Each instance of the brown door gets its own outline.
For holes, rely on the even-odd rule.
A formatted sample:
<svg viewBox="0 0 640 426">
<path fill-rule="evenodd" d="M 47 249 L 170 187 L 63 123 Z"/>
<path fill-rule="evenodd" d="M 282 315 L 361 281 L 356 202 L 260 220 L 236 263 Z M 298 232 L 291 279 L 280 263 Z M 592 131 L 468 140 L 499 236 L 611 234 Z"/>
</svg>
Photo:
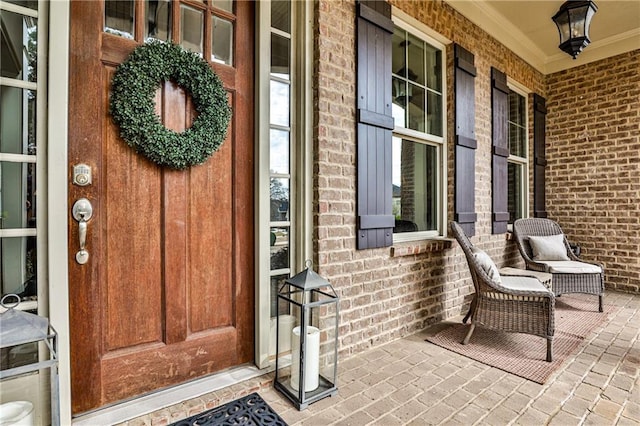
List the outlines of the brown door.
<svg viewBox="0 0 640 426">
<path fill-rule="evenodd" d="M 253 256 L 253 132 L 252 124 L 253 88 L 253 2 L 237 1 L 227 11 L 215 8 L 225 1 L 133 2 L 129 12 L 126 1 L 79 1 L 71 2 L 71 28 L 69 154 L 69 207 L 79 198 L 88 198 L 93 206 L 93 216 L 88 223 L 86 248 L 90 254 L 87 264 L 79 265 L 74 257 L 79 248 L 78 223 L 69 215 L 69 269 L 73 413 L 78 413 L 206 375 L 253 360 L 254 283 Z M 161 17 L 175 42 L 185 39 L 196 46 L 200 30 L 203 58 L 211 58 L 213 20 L 231 29 L 229 65 L 215 63 L 211 65 L 222 80 L 234 112 L 225 142 L 205 163 L 182 171 L 163 169 L 134 152 L 120 137 L 108 111 L 110 82 L 116 68 L 143 39 L 151 23 L 149 9 L 163 3 L 172 19 Z M 158 92 L 155 106 L 166 127 L 179 132 L 190 126 L 194 113 L 190 99 L 180 87 L 168 81 Z M 92 184 L 84 187 L 71 184 L 73 165 L 87 163 L 92 169 Z M 131 20 L 133 39 L 105 32 L 105 6 L 112 25 L 126 25 Z M 202 28 L 193 25 L 202 17 Z"/>
</svg>

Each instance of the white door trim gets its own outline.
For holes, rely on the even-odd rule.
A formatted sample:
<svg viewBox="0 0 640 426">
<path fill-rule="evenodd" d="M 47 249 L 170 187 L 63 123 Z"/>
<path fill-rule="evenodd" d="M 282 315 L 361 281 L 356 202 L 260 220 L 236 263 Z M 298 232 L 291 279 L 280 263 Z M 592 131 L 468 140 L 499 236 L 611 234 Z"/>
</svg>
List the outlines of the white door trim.
<svg viewBox="0 0 640 426">
<path fill-rule="evenodd" d="M 49 1 L 49 52 L 47 126 L 48 151 L 47 162 L 48 193 L 47 202 L 47 231 L 46 239 L 48 258 L 48 271 L 49 317 L 52 325 L 58 333 L 58 348 L 60 391 L 60 424 L 71 424 L 70 349 L 69 339 L 68 252 L 67 224 L 68 143 L 69 44 L 70 18 L 69 0 Z"/>
</svg>

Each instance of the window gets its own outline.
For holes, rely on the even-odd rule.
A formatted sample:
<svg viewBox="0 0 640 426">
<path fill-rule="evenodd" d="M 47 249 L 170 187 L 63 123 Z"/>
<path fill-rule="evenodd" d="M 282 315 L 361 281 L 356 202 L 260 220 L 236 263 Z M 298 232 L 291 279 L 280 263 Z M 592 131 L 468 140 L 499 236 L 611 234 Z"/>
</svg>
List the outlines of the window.
<svg viewBox="0 0 640 426">
<path fill-rule="evenodd" d="M 275 360 L 276 320 L 280 317 L 281 333 L 288 328 L 289 336 L 294 323 L 287 307 L 278 305 L 277 294 L 284 281 L 304 268 L 305 260 L 311 257 L 310 218 L 312 191 L 310 167 L 303 166 L 310 164 L 313 126 L 311 87 L 312 62 L 305 53 L 311 46 L 311 16 L 313 8 L 306 2 L 275 0 L 268 2 L 256 2 L 259 35 L 256 50 L 258 58 L 257 68 L 258 106 L 256 113 L 258 118 L 257 156 L 258 192 L 257 253 L 258 284 L 256 330 L 256 364 L 262 369 Z"/>
<path fill-rule="evenodd" d="M 527 104 L 526 97 L 519 93 L 511 89 L 508 96 L 509 107 L 508 128 L 509 147 L 508 168 L 508 201 L 509 223 L 511 224 L 517 219 L 527 216 L 528 163 L 527 118 Z"/>
<path fill-rule="evenodd" d="M 444 109 L 445 101 L 443 68 L 444 58 L 443 46 L 418 30 L 398 22 L 392 37 L 392 113 L 395 125 L 392 142 L 392 211 L 395 218 L 394 241 L 443 235 L 444 186 L 446 182 L 444 162 L 444 145 L 445 133 Z"/>
<path fill-rule="evenodd" d="M 0 65 L 0 297 L 15 293 L 22 299 L 17 309 L 38 313 L 47 305 L 38 303 L 39 296 L 46 296 L 46 288 L 37 288 L 41 282 L 45 253 L 38 250 L 43 246 L 39 235 L 44 204 L 38 194 L 43 194 L 46 183 L 42 171 L 45 158 L 45 124 L 43 111 L 45 107 L 46 91 L 38 49 L 47 33 L 47 28 L 40 18 L 44 5 L 38 2 L 0 2 L 0 47 L 2 58 Z M 1 350 L 2 370 L 38 361 L 38 346 L 34 342 Z M 8 299 L 6 303 L 13 303 L 14 299 Z"/>
<path fill-rule="evenodd" d="M 143 40 L 153 39 L 176 42 L 186 49 L 194 52 L 204 57 L 209 57 L 211 62 L 233 66 L 234 36 L 235 19 L 232 0 L 212 0 L 208 2 L 179 2 L 179 13 L 176 18 L 177 22 L 177 34 L 172 34 L 173 21 L 171 0 L 144 0 Z M 135 20 L 135 0 L 105 0 L 104 18 L 104 32 L 130 39 L 136 38 L 136 26 L 140 24 Z M 211 43 L 206 43 L 207 33 Z"/>
<path fill-rule="evenodd" d="M 288 313 L 277 308 L 277 294 L 285 279 L 292 275 L 291 265 L 292 219 L 290 215 L 291 191 L 291 144 L 292 134 L 291 119 L 291 61 L 291 1 L 272 1 L 271 6 L 270 110 L 269 125 L 270 131 L 269 148 L 270 238 L 271 317 Z"/>
</svg>

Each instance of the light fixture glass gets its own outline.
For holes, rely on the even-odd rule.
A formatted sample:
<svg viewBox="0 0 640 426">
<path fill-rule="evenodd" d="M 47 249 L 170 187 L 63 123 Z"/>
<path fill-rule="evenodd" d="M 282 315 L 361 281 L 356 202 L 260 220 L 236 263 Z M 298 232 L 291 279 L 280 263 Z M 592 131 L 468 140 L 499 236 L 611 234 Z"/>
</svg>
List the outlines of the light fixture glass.
<svg viewBox="0 0 640 426">
<path fill-rule="evenodd" d="M 564 3 L 556 14 L 552 18 L 558 28 L 560 39 L 560 43 L 559 48 L 569 54 L 575 59 L 580 52 L 590 43 L 589 34 L 589 28 L 591 20 L 598 8 L 593 1 L 568 0 Z"/>
</svg>

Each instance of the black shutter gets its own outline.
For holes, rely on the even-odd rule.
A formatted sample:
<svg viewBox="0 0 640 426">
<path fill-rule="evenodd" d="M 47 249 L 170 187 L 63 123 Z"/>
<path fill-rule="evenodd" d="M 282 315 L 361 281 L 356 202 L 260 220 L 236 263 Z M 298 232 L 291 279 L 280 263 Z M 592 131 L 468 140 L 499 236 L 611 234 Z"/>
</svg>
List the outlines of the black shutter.
<svg viewBox="0 0 640 426">
<path fill-rule="evenodd" d="M 475 235 L 475 224 L 477 217 L 475 210 L 475 150 L 477 146 L 475 135 L 475 94 L 474 83 L 476 72 L 474 64 L 474 55 L 457 44 L 454 46 L 455 66 L 455 100 L 456 104 L 455 115 L 455 209 L 454 219 L 459 223 L 469 237 Z"/>
<path fill-rule="evenodd" d="M 391 17 L 391 6 L 384 1 L 371 0 L 357 2 L 357 192 L 357 249 L 391 246 L 393 241 L 394 217 L 392 213 L 391 148 L 394 123 L 391 110 L 392 99 L 391 88 L 392 35 L 394 27 Z"/>
<path fill-rule="evenodd" d="M 546 203 L 546 188 L 545 171 L 547 163 L 545 151 L 546 117 L 546 100 L 538 94 L 533 94 L 534 116 L 534 175 L 534 217 L 543 218 L 547 218 Z"/>
<path fill-rule="evenodd" d="M 508 205 L 508 165 L 507 160 L 509 155 L 508 134 L 508 114 L 509 102 L 508 97 L 509 91 L 506 74 L 492 67 L 491 71 L 492 103 L 492 234 L 506 233 L 509 218 Z"/>
</svg>

